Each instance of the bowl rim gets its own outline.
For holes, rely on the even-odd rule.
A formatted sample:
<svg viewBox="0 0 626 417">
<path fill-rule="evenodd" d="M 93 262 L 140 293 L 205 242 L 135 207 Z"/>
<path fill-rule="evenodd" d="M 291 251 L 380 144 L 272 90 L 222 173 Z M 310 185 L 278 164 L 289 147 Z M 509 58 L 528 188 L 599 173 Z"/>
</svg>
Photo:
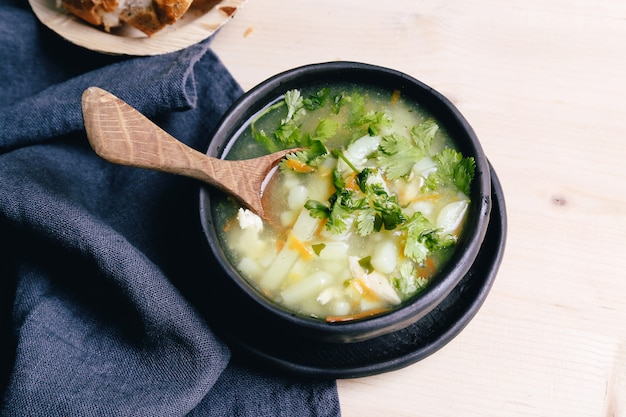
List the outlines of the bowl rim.
<svg viewBox="0 0 626 417">
<path fill-rule="evenodd" d="M 476 135 L 469 123 L 453 103 L 438 91 L 413 77 L 397 70 L 381 66 L 351 61 L 331 61 L 301 66 L 278 73 L 252 88 L 233 103 L 217 125 L 206 153 L 212 156 L 222 157 L 229 144 L 246 125 L 247 121 L 265 105 L 290 89 L 323 82 L 328 79 L 357 80 L 372 85 L 390 88 L 386 83 L 394 81 L 397 88 L 413 97 L 418 96 L 428 98 L 428 103 L 417 101 L 438 120 L 445 118 L 444 127 L 450 131 L 452 139 L 465 155 L 472 154 L 476 163 L 476 174 L 472 186 L 471 217 L 475 219 L 464 232 L 450 261 L 424 291 L 389 312 L 359 320 L 336 323 L 302 316 L 290 311 L 266 298 L 229 263 L 216 234 L 212 219 L 210 196 L 215 191 L 202 186 L 200 192 L 200 211 L 203 230 L 213 254 L 229 278 L 262 310 L 280 319 L 282 323 L 307 335 L 342 341 L 358 341 L 388 333 L 407 326 L 423 317 L 445 298 L 468 271 L 477 255 L 486 232 L 491 210 L 491 185 L 489 164 Z M 458 143 L 460 135 L 464 136 L 462 143 Z"/>
</svg>

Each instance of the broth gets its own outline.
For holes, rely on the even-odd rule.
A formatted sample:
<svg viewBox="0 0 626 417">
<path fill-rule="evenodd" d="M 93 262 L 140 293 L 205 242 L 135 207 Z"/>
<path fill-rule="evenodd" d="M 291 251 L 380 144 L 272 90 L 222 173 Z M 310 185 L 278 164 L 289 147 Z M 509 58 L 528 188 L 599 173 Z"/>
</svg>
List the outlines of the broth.
<svg viewBox="0 0 626 417">
<path fill-rule="evenodd" d="M 264 204 L 272 219 L 272 225 L 264 224 L 259 217 L 225 198 L 214 206 L 218 235 L 233 265 L 256 288 L 269 299 L 296 314 L 336 322 L 360 319 L 392 310 L 421 292 L 452 255 L 463 226 L 469 204 L 469 189 L 474 173 L 474 159 L 461 156 L 443 128 L 418 104 L 406 101 L 399 92 L 347 85 L 329 85 L 301 90 L 290 90 L 253 117 L 229 145 L 226 158 L 244 159 L 287 148 L 304 148 L 285 158 L 264 194 Z"/>
</svg>

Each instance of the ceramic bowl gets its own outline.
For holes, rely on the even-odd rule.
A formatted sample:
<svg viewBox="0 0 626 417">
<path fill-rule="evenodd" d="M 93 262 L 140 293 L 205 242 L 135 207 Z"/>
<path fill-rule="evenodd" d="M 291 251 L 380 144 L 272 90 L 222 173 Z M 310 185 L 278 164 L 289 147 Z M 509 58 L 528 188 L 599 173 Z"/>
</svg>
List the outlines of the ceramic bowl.
<svg viewBox="0 0 626 417">
<path fill-rule="evenodd" d="M 211 278 L 220 287 L 215 291 L 213 303 L 223 303 L 222 314 L 217 321 L 221 327 L 252 335 L 251 340 L 258 338 L 271 338 L 275 341 L 296 339 L 327 343 L 355 343 L 402 330 L 424 317 L 445 299 L 466 275 L 475 262 L 487 231 L 492 205 L 492 189 L 490 167 L 474 131 L 456 107 L 443 95 L 416 79 L 396 70 L 355 62 L 329 62 L 299 67 L 274 76 L 244 94 L 227 112 L 214 133 L 207 154 L 223 158 L 230 144 L 255 114 L 289 90 L 335 82 L 347 82 L 400 91 L 402 97 L 415 101 L 433 115 L 449 134 L 460 152 L 475 159 L 476 168 L 470 194 L 471 202 L 465 227 L 458 241 L 456 251 L 444 268 L 430 282 L 424 291 L 398 308 L 388 313 L 350 322 L 334 323 L 295 314 L 273 303 L 246 281 L 229 261 L 219 241 L 214 220 L 216 201 L 225 198 L 220 192 L 208 187 L 200 189 L 200 214 L 203 228 L 211 253 L 219 266 Z"/>
</svg>

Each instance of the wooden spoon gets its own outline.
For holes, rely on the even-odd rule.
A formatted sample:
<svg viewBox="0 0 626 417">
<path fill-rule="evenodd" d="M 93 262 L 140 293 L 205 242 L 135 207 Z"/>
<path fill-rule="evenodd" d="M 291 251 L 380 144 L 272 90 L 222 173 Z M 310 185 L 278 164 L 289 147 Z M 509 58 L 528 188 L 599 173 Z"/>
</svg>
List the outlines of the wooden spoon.
<svg viewBox="0 0 626 417">
<path fill-rule="evenodd" d="M 203 181 L 222 190 L 235 198 L 246 207 L 265 219 L 267 218 L 262 202 L 262 193 L 276 165 L 287 154 L 295 150 L 285 150 L 249 160 L 223 160 L 206 155 L 182 143 L 163 130 L 138 111 L 117 97 L 106 91 L 96 87 L 90 87 L 82 94 L 82 108 L 85 127 L 90 144 L 97 154 L 108 161 L 123 165 L 144 168 L 186 176 Z"/>
</svg>

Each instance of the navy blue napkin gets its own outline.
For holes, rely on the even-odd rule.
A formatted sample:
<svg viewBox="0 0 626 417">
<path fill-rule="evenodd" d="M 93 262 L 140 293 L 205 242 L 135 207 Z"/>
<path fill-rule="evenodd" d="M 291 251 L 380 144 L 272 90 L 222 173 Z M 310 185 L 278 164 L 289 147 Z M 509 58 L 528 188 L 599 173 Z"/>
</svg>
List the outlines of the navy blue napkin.
<svg viewBox="0 0 626 417">
<path fill-rule="evenodd" d="M 198 218 L 198 182 L 168 174 L 111 164 L 97 157 L 86 142 L 79 99 L 87 86 L 98 86 L 118 95 L 179 139 L 200 151 L 208 146 L 210 132 L 226 109 L 243 92 L 204 41 L 177 53 L 151 57 L 110 56 L 84 50 L 61 39 L 38 22 L 25 2 L 2 0 L 0 4 L 0 229 L 0 416 L 340 416 L 336 382 L 300 380 L 247 367 L 232 356 L 227 345 L 212 332 L 205 297 L 212 292 L 210 268 Z"/>
</svg>

